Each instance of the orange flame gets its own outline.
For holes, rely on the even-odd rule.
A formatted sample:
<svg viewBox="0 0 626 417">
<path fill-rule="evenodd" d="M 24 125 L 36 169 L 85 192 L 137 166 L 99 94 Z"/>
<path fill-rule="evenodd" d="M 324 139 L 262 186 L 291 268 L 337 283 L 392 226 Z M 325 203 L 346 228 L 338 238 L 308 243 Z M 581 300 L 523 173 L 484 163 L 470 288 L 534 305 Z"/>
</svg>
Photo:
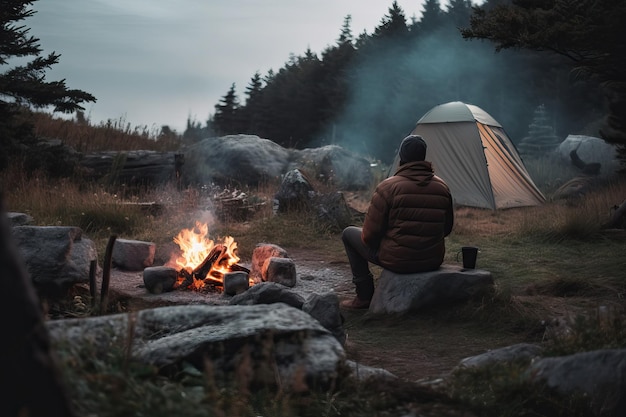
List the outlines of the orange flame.
<svg viewBox="0 0 626 417">
<path fill-rule="evenodd" d="M 196 222 L 195 227 L 190 229 L 184 229 L 173 239 L 178 245 L 181 250 L 181 254 L 176 260 L 176 265 L 181 269 L 185 269 L 190 272 L 200 265 L 204 261 L 211 251 L 217 244 L 208 237 L 208 225 L 205 223 Z M 226 249 L 225 262 L 215 263 L 205 278 L 210 278 L 214 280 L 221 280 L 224 274 L 230 271 L 230 267 L 240 261 L 237 251 L 237 244 L 232 236 L 225 236 L 221 244 Z M 193 284 L 194 289 L 198 289 L 204 287 L 204 281 L 196 280 Z"/>
</svg>

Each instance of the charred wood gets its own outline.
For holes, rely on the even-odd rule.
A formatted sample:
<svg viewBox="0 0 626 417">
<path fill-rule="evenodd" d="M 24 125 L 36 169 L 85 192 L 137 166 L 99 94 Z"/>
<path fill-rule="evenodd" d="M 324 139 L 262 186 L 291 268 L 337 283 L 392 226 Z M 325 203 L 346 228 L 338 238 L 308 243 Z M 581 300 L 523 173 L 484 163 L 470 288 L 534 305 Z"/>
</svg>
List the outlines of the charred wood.
<svg viewBox="0 0 626 417">
<path fill-rule="evenodd" d="M 223 265 L 224 262 L 228 260 L 226 249 L 225 245 L 216 245 L 211 251 L 200 265 L 193 270 L 191 274 L 193 278 L 201 280 L 205 279 L 214 265 Z"/>
<path fill-rule="evenodd" d="M 245 272 L 248 274 L 250 273 L 250 269 L 247 268 L 238 264 L 234 264 L 230 266 L 230 271 L 233 272 Z"/>
</svg>

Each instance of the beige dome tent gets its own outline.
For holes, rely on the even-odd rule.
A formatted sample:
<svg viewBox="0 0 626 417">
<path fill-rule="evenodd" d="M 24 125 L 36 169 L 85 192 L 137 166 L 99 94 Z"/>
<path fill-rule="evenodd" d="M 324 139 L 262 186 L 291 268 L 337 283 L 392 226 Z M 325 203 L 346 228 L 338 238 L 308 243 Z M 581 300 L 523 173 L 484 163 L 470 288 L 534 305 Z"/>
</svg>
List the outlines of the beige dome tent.
<svg viewBox="0 0 626 417">
<path fill-rule="evenodd" d="M 436 106 L 424 115 L 417 123 L 411 134 L 421 135 L 428 145 L 426 159 L 432 162 L 436 174 L 445 180 L 451 191 L 455 204 L 464 206 L 493 209 L 540 205 L 545 201 L 545 197 L 535 185 L 525 167 L 514 145 L 498 122 L 486 112 L 477 106 L 456 101 Z M 397 156 L 391 174 L 395 171 L 398 163 Z"/>
</svg>

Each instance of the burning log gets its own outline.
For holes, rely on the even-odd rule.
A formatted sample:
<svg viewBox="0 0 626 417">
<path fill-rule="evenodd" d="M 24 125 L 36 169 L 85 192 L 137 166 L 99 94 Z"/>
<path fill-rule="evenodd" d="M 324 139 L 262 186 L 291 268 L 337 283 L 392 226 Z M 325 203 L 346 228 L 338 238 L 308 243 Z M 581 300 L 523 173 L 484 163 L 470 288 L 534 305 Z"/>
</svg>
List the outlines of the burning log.
<svg viewBox="0 0 626 417">
<path fill-rule="evenodd" d="M 193 283 L 193 277 L 191 273 L 184 268 L 179 271 L 178 272 L 178 276 L 183 279 L 183 281 L 175 285 L 175 289 L 181 287 L 186 288 Z"/>
<path fill-rule="evenodd" d="M 194 280 L 202 280 L 209 279 L 220 282 L 222 282 L 209 276 L 209 273 L 214 265 L 219 265 L 228 259 L 225 255 L 227 254 L 226 247 L 223 245 L 216 245 L 210 252 L 200 265 L 191 271 L 184 268 L 179 271 L 179 276 L 184 280 L 176 286 L 185 288 L 194 283 Z"/>
<path fill-rule="evenodd" d="M 209 286 L 223 288 L 224 285 L 223 280 L 224 273 L 222 271 L 251 273 L 249 269 L 236 264 L 228 266 L 229 257 L 227 247 L 221 244 L 215 246 L 201 263 L 191 271 L 183 267 L 178 273 L 179 278 L 183 280 L 176 285 L 176 288 L 186 288 L 193 285 L 194 281 L 201 281 Z"/>
<path fill-rule="evenodd" d="M 212 276 L 212 274 L 222 274 L 216 271 L 213 271 L 208 275 L 202 278 L 198 275 L 183 268 L 178 273 L 179 278 L 182 278 L 182 281 L 179 281 L 175 286 L 175 288 L 184 288 L 193 287 L 196 280 L 200 281 L 204 284 L 210 287 L 223 287 L 223 281 L 218 277 Z"/>
<path fill-rule="evenodd" d="M 203 280 L 208 278 L 209 273 L 214 266 L 223 267 L 225 268 L 228 267 L 227 263 L 228 259 L 227 250 L 224 245 L 216 245 L 210 252 L 201 264 L 199 265 L 192 271 L 191 276 L 195 279 Z"/>
</svg>

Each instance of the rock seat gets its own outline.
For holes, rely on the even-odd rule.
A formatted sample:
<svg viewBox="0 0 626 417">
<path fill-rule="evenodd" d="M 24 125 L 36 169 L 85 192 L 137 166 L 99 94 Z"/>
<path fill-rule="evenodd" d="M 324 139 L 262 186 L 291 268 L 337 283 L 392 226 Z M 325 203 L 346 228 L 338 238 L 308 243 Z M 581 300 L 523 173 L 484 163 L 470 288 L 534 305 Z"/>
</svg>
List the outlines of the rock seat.
<svg viewBox="0 0 626 417">
<path fill-rule="evenodd" d="M 409 274 L 398 274 L 385 269 L 384 268 L 377 282 L 375 291 L 369 309 L 369 313 L 378 314 L 402 314 L 437 305 L 466 300 L 486 294 L 493 289 L 494 283 L 492 275 L 489 271 L 478 269 L 465 269 L 460 266 L 443 264 L 437 271 Z"/>
</svg>

